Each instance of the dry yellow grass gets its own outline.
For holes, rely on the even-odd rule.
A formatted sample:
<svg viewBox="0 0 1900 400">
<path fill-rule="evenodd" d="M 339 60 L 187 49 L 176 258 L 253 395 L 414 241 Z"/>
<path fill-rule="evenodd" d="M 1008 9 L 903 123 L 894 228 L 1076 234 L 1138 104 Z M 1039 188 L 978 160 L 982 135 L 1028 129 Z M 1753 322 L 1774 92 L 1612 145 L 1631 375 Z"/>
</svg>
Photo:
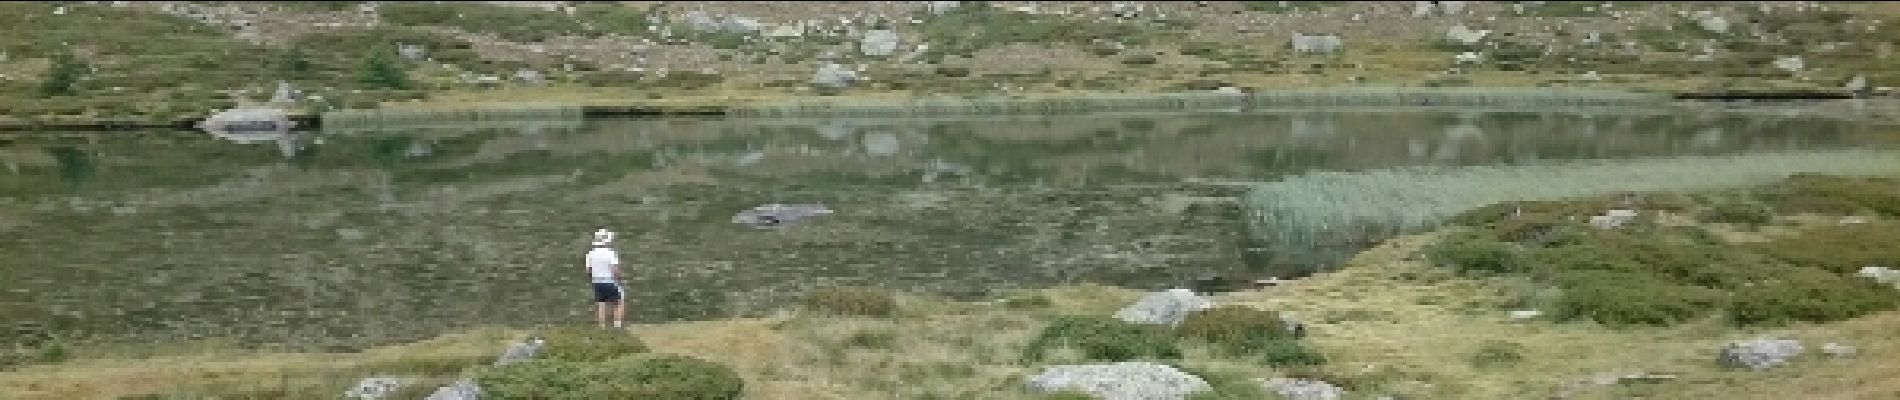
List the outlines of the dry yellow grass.
<svg viewBox="0 0 1900 400">
<path fill-rule="evenodd" d="M 262 389 L 282 385 L 286 379 L 306 381 L 318 377 L 336 377 L 354 382 L 356 373 L 374 373 L 375 366 L 408 363 L 493 358 L 507 342 L 522 334 L 518 332 L 491 329 L 444 336 L 411 344 L 373 349 L 359 353 L 250 353 L 205 349 L 203 354 L 131 358 L 107 357 L 91 358 L 56 364 L 33 366 L 0 374 L 0 399 L 109 399 L 123 396 L 171 392 L 202 387 L 226 386 Z"/>
</svg>

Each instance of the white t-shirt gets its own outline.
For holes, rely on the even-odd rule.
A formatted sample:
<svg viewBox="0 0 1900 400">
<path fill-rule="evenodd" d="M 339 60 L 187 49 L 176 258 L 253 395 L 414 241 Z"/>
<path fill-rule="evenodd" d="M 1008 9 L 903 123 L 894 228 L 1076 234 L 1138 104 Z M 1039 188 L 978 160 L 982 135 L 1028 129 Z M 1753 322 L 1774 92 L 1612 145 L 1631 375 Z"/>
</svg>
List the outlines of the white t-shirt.
<svg viewBox="0 0 1900 400">
<path fill-rule="evenodd" d="M 613 249 L 605 247 L 595 247 L 586 254 L 586 263 L 594 283 L 615 283 L 614 267 L 620 262 L 617 253 Z"/>
</svg>

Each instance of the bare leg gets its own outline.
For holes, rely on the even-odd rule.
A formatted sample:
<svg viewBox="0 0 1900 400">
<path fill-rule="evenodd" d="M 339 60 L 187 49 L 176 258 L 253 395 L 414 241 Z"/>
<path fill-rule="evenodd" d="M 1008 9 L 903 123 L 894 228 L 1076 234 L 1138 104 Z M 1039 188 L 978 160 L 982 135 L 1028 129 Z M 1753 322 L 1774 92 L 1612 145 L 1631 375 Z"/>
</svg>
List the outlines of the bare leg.
<svg viewBox="0 0 1900 400">
<path fill-rule="evenodd" d="M 596 316 L 597 326 L 604 328 L 606 324 L 608 309 L 608 303 L 596 303 Z"/>
<path fill-rule="evenodd" d="M 622 327 L 625 311 L 625 303 L 624 299 L 622 301 L 614 303 L 614 326 L 617 328 Z"/>
</svg>

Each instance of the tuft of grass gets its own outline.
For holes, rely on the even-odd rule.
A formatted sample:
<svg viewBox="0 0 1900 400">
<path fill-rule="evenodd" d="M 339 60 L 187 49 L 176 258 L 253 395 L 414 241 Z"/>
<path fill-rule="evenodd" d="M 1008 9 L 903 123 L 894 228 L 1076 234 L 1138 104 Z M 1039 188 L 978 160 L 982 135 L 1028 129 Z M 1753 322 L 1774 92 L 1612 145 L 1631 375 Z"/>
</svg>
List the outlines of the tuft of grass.
<svg viewBox="0 0 1900 400">
<path fill-rule="evenodd" d="M 1525 349 L 1521 344 L 1504 340 L 1487 340 L 1471 355 L 1469 361 L 1472 366 L 1478 368 L 1497 368 L 1513 366 L 1523 360 Z"/>
<path fill-rule="evenodd" d="M 590 327 L 562 327 L 543 331 L 539 334 L 548 342 L 543 350 L 543 357 L 549 359 L 578 362 L 587 362 L 602 361 L 632 354 L 644 353 L 649 350 L 640 339 L 623 331 Z"/>
<path fill-rule="evenodd" d="M 890 317 L 895 315 L 898 309 L 895 299 L 887 292 L 878 289 L 850 287 L 833 287 L 815 290 L 806 298 L 805 305 L 810 310 L 826 314 L 880 317 Z"/>
<path fill-rule="evenodd" d="M 725 366 L 696 358 L 672 355 L 642 355 L 597 362 L 574 362 L 554 360 L 539 360 L 484 369 L 476 374 L 476 381 L 481 384 L 485 396 L 513 399 L 520 398 L 634 398 L 664 400 L 708 400 L 737 399 L 744 390 L 744 383 L 735 372 Z"/>
</svg>

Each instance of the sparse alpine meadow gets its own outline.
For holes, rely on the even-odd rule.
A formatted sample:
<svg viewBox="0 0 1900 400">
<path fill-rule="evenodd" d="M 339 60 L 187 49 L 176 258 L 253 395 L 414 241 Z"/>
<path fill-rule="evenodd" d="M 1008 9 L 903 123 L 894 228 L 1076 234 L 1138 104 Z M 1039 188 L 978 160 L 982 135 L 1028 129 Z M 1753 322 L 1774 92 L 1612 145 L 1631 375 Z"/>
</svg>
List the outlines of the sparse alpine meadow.
<svg viewBox="0 0 1900 400">
<path fill-rule="evenodd" d="M 0 3 L 0 208 L 0 399 L 1041 399 L 1891 399 L 1900 393 L 1900 102 L 1891 100 L 1900 7 L 1879 2 L 72 2 Z M 583 256 L 596 229 L 610 229 L 623 264 L 627 328 L 597 327 Z M 1769 102 L 1694 101 L 1736 96 L 1807 99 Z"/>
<path fill-rule="evenodd" d="M 1218 307 L 1191 315 L 1176 328 L 1131 324 L 1110 316 L 1142 296 L 1141 292 L 1092 284 L 1027 290 L 976 303 L 858 288 L 821 289 L 778 313 L 760 317 L 639 325 L 626 332 L 576 328 L 556 330 L 486 330 L 345 354 L 200 352 L 139 360 L 81 359 L 21 368 L 0 377 L 0 385 L 21 398 L 204 397 L 330 398 L 366 375 L 408 375 L 428 388 L 468 376 L 505 398 L 590 398 L 652 395 L 662 398 L 946 398 L 1063 398 L 1024 390 L 1024 378 L 1055 364 L 1149 360 L 1188 371 L 1209 383 L 1196 399 L 1269 398 L 1260 381 L 1276 377 L 1315 379 L 1336 385 L 1352 398 L 1515 398 L 1562 395 L 1568 398 L 1786 398 L 1790 397 L 1877 398 L 1900 389 L 1889 353 L 1899 350 L 1900 288 L 1853 275 L 1840 267 L 1900 261 L 1890 244 L 1899 232 L 1894 206 L 1900 197 L 1894 178 L 1804 175 L 1750 188 L 1683 193 L 1637 192 L 1638 220 L 1607 230 L 1573 219 L 1618 206 L 1624 196 L 1503 204 L 1463 213 L 1441 231 L 1389 239 L 1336 270 L 1272 288 L 1211 296 Z M 1814 349 L 1767 373 L 1724 367 L 1715 360 L 1723 342 L 1772 334 L 1814 344 Z M 1759 201 L 1774 212 L 1761 224 L 1714 222 L 1697 215 L 1731 201 Z M 547 359 L 487 367 L 506 344 L 530 335 L 548 340 Z M 1857 349 L 1851 357 L 1823 352 L 1819 343 L 1840 343 Z M 1298 339 L 1283 329 L 1283 318 L 1308 326 Z M 1506 315 L 1515 310 L 1541 310 L 1542 316 L 1521 320 Z"/>
</svg>

